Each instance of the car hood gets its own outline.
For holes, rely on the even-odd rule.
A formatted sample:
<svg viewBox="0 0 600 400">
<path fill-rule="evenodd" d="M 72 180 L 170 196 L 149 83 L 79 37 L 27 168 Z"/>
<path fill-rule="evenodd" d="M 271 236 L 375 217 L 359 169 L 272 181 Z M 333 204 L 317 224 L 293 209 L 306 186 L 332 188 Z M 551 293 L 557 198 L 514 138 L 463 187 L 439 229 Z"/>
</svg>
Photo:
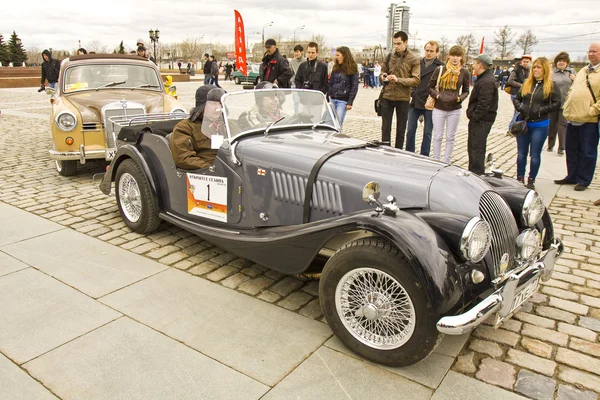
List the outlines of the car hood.
<svg viewBox="0 0 600 400">
<path fill-rule="evenodd" d="M 379 182 L 383 203 L 388 195 L 394 195 L 400 208 L 428 208 L 428 189 L 434 176 L 447 165 L 429 158 L 385 146 L 372 146 L 343 151 L 327 159 L 319 170 L 317 180 L 338 187 L 344 206 L 344 211 L 349 212 L 371 207 L 362 202 L 362 192 L 365 185 L 372 181 Z M 358 146 L 366 142 L 342 135 L 333 135 L 329 132 L 283 133 L 242 139 L 237 147 L 237 155 L 241 157 L 245 172 L 250 177 L 265 169 L 273 173 L 274 185 L 285 184 L 285 180 L 306 179 L 314 166 L 322 157 L 340 147 L 354 145 Z"/>
<path fill-rule="evenodd" d="M 64 96 L 64 98 L 74 105 L 80 113 L 84 122 L 101 122 L 101 108 L 107 104 L 124 100 L 128 102 L 136 102 L 146 106 L 146 113 L 163 113 L 164 95 L 162 92 L 156 92 L 141 90 L 116 90 L 104 89 L 97 91 L 87 91 Z"/>
</svg>

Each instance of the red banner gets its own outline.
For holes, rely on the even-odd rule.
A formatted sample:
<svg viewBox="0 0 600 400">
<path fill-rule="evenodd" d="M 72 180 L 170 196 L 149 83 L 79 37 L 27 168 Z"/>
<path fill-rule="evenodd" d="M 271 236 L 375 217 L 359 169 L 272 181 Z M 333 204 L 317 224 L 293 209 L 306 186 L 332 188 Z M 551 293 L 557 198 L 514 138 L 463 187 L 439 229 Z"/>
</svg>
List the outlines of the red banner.
<svg viewBox="0 0 600 400">
<path fill-rule="evenodd" d="M 235 41 L 236 67 L 242 74 L 246 76 L 248 75 L 247 68 L 246 53 L 245 40 L 245 36 L 243 20 L 240 13 L 236 10 L 234 10 L 235 18 Z"/>
<path fill-rule="evenodd" d="M 479 54 L 483 54 L 484 50 L 484 37 L 482 37 L 482 38 Z"/>
</svg>

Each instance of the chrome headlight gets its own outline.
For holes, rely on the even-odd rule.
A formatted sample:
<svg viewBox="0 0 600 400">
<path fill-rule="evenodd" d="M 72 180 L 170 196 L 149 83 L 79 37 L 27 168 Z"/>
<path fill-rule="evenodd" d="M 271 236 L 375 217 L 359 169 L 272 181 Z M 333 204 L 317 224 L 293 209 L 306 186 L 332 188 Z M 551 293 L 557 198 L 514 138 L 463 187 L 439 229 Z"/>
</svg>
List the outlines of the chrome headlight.
<svg viewBox="0 0 600 400">
<path fill-rule="evenodd" d="M 57 116 L 55 120 L 58 128 L 66 132 L 71 131 L 76 127 L 77 123 L 77 119 L 75 115 L 70 112 L 63 112 Z"/>
<path fill-rule="evenodd" d="M 489 224 L 485 221 L 478 217 L 473 217 L 467 224 L 461 237 L 460 249 L 464 257 L 468 260 L 475 263 L 481 261 L 489 250 L 491 243 L 491 230 Z"/>
<path fill-rule="evenodd" d="M 533 191 L 529 191 L 525 198 L 525 200 L 523 204 L 522 215 L 525 225 L 532 227 L 541 219 L 545 211 L 545 207 L 541 198 L 537 192 Z"/>
<path fill-rule="evenodd" d="M 184 113 L 185 115 L 186 111 L 180 107 L 175 107 L 171 109 L 169 113 Z"/>
<path fill-rule="evenodd" d="M 528 229 L 524 231 L 517 237 L 516 242 L 520 257 L 521 260 L 528 260 L 535 256 L 542 250 L 541 237 L 540 232 L 535 229 Z"/>
</svg>

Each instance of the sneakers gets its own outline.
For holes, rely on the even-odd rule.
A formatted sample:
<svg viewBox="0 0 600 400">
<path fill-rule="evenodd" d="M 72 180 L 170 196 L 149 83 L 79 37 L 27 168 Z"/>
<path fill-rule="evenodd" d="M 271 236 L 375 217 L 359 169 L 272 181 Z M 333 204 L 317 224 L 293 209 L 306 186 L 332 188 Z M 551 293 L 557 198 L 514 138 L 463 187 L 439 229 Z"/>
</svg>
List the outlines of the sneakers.
<svg viewBox="0 0 600 400">
<path fill-rule="evenodd" d="M 558 149 L 557 154 L 560 155 L 564 155 L 564 150 L 562 149 Z"/>
<path fill-rule="evenodd" d="M 536 179 L 528 178 L 527 184 L 526 186 L 528 189 L 535 190 L 535 184 L 534 186 L 535 180 Z"/>
</svg>

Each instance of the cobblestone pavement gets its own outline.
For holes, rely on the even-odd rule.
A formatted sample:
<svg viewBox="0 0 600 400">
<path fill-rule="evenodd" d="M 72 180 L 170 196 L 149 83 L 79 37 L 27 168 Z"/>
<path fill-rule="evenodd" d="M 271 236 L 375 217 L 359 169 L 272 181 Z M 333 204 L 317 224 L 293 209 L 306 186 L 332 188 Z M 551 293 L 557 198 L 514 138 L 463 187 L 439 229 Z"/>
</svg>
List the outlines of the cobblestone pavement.
<svg viewBox="0 0 600 400">
<path fill-rule="evenodd" d="M 187 271 L 190 275 L 209 280 L 311 318 L 324 321 L 318 298 L 318 282 L 301 280 L 270 270 L 234 255 L 174 226 L 163 223 L 158 231 L 149 235 L 141 235 L 130 231 L 121 220 L 114 198 L 103 195 L 96 186 L 107 164 L 95 161 L 80 167 L 76 176 L 67 178 L 59 176 L 47 153 L 51 145 L 48 124 L 50 109 L 47 96 L 36 93 L 35 88 L 0 90 L 0 151 L 2 155 L 0 170 L 0 201 L 4 202 L 104 241 L 178 269 Z M 600 389 L 600 259 L 600 207 L 594 207 L 591 202 L 558 196 L 554 198 L 549 209 L 554 218 L 556 231 L 566 245 L 565 255 L 559 261 L 552 279 L 543 285 L 539 293 L 513 318 L 496 331 L 485 325 L 476 330 L 453 366 L 453 370 L 536 399 L 596 399 Z M 507 95 L 500 92 L 501 101 L 499 115 L 488 140 L 488 150 L 496 155 L 498 167 L 504 169 L 510 177 L 516 173 L 516 147 L 514 140 L 504 135 L 513 110 Z M 349 112 L 344 129 L 346 134 L 365 139 L 379 139 L 381 123 L 372 110 L 373 100 L 379 95 L 377 90 L 360 88 L 354 109 Z M 468 161 L 466 150 L 467 136 L 466 119 L 463 115 L 456 139 L 453 163 L 465 167 Z M 193 106 L 194 92 L 201 81 L 177 84 L 180 100 L 188 107 Z M 224 81 L 223 86 L 228 91 L 242 88 Z M 591 189 L 600 190 L 598 171 Z M 543 158 L 559 156 L 544 152 Z"/>
</svg>

